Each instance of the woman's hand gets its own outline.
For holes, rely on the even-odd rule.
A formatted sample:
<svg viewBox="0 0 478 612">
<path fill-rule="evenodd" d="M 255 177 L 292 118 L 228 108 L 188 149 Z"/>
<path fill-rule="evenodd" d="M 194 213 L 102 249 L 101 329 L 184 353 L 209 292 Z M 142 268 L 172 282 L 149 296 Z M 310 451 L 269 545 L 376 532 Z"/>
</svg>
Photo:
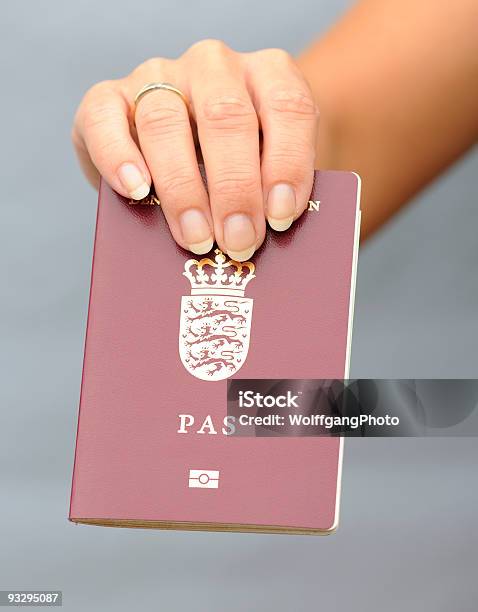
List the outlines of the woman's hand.
<svg viewBox="0 0 478 612">
<path fill-rule="evenodd" d="M 305 209 L 312 186 L 315 156 L 318 113 L 309 86 L 291 57 L 282 50 L 272 49 L 242 54 L 234 52 L 221 42 L 210 40 L 197 43 L 177 60 L 155 58 L 143 63 L 124 79 L 99 83 L 87 92 L 76 114 L 73 131 L 73 139 L 83 170 L 92 183 L 97 185 L 99 172 L 119 194 L 137 200 L 147 197 L 152 181 L 176 243 L 198 255 L 210 251 L 214 241 L 233 258 L 240 261 L 248 259 L 261 244 L 265 234 L 265 216 L 274 230 L 285 231 Z M 134 97 L 143 86 L 153 82 L 167 82 L 182 91 L 191 104 L 189 110 L 179 94 L 163 89 L 149 92 L 139 100 L 135 112 Z M 199 170 L 196 152 L 198 144 L 204 161 L 208 182 L 209 197 L 204 187 Z M 263 142 L 260 150 L 260 130 Z"/>
</svg>

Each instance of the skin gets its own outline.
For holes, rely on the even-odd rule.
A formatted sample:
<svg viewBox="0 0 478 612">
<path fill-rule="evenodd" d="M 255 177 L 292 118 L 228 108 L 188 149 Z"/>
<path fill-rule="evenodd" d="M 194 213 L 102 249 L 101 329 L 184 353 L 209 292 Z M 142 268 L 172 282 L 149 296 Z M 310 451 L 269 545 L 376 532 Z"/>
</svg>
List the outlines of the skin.
<svg viewBox="0 0 478 612">
<path fill-rule="evenodd" d="M 478 3 L 474 0 L 461 0 L 453 4 L 447 0 L 367 0 L 356 5 L 321 39 L 300 57 L 299 66 L 308 79 L 321 113 L 317 151 L 319 168 L 354 169 L 362 178 L 362 238 L 370 235 L 422 188 L 474 145 L 478 139 Z"/>
<path fill-rule="evenodd" d="M 305 209 L 311 189 L 314 167 L 354 170 L 362 176 L 362 236 L 370 235 L 417 192 L 478 140 L 478 5 L 475 0 L 461 0 L 452 7 L 445 0 L 366 0 L 353 7 L 330 31 L 296 60 L 278 48 L 238 54 L 219 41 L 209 40 L 198 42 L 176 60 L 155 58 L 142 64 L 124 79 L 99 83 L 87 92 L 76 114 L 72 136 L 82 169 L 95 187 L 101 175 L 120 194 L 137 200 L 146 196 L 153 182 L 173 236 L 181 246 L 199 255 L 209 251 L 213 241 L 236 260 L 248 260 L 264 240 L 266 221 L 277 231 L 285 231 Z M 148 93 L 134 106 L 134 96 L 146 83 L 168 81 L 183 92 L 190 104 L 171 91 L 161 90 Z M 203 158 L 208 179 L 209 197 L 205 190 L 198 170 L 198 156 Z"/>
</svg>

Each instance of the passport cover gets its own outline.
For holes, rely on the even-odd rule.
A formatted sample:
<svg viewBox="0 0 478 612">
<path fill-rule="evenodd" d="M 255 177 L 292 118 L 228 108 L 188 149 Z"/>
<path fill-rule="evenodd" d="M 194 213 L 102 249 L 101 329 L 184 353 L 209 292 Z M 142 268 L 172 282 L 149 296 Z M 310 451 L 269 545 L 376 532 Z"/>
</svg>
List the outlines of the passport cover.
<svg viewBox="0 0 478 612">
<path fill-rule="evenodd" d="M 102 183 L 100 190 L 69 520 L 95 525 L 173 529 L 327 534 L 337 528 L 343 439 L 334 437 L 228 437 L 226 390 L 227 378 L 343 378 L 348 376 L 360 218 L 359 202 L 360 178 L 352 172 L 317 171 L 307 212 L 285 234 L 268 230 L 265 242 L 248 263 L 232 262 L 218 250 L 204 256 L 194 256 L 175 244 L 156 199 L 135 206 Z"/>
</svg>

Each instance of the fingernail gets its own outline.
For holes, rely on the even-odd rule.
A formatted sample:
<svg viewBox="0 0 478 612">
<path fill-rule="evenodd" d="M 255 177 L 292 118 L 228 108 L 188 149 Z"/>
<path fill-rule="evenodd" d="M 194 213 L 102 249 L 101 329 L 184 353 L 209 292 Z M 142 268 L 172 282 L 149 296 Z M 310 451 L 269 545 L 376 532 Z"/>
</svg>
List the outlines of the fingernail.
<svg viewBox="0 0 478 612">
<path fill-rule="evenodd" d="M 207 253 L 212 249 L 213 243 L 213 236 L 208 222 L 203 212 L 198 209 L 190 209 L 185 211 L 180 215 L 179 220 L 183 238 L 187 245 L 189 250 L 196 254 L 201 255 Z"/>
<path fill-rule="evenodd" d="M 129 163 L 123 163 L 118 170 L 118 175 L 123 186 L 128 192 L 130 197 L 135 200 L 140 200 L 146 197 L 150 191 L 150 187 L 145 180 L 143 175 L 136 165 Z"/>
<path fill-rule="evenodd" d="M 241 213 L 236 213 L 225 218 L 224 225 L 224 240 L 227 252 L 230 257 L 237 261 L 244 261 L 250 258 L 254 252 L 257 239 L 255 229 L 252 221 L 250 217 Z"/>
<path fill-rule="evenodd" d="M 290 227 L 294 219 L 296 211 L 296 205 L 295 190 L 289 185 L 284 183 L 274 185 L 269 193 L 267 203 L 267 217 L 269 225 L 276 231 L 284 231 Z"/>
</svg>

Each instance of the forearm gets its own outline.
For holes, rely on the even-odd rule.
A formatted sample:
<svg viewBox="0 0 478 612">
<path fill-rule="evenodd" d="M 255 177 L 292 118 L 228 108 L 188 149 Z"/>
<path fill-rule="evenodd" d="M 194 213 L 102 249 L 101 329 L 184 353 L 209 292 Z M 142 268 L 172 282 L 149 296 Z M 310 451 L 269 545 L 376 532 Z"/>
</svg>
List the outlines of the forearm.
<svg viewBox="0 0 478 612">
<path fill-rule="evenodd" d="M 326 35 L 299 58 L 299 63 L 307 78 L 316 97 L 321 114 L 318 147 L 318 167 L 356 170 L 363 178 L 363 236 L 369 235 L 423 186 L 476 142 L 478 134 L 478 6 L 475 0 L 465 0 L 452 4 L 448 1 L 432 0 L 417 2 L 413 0 L 364 0 L 348 12 Z"/>
</svg>

